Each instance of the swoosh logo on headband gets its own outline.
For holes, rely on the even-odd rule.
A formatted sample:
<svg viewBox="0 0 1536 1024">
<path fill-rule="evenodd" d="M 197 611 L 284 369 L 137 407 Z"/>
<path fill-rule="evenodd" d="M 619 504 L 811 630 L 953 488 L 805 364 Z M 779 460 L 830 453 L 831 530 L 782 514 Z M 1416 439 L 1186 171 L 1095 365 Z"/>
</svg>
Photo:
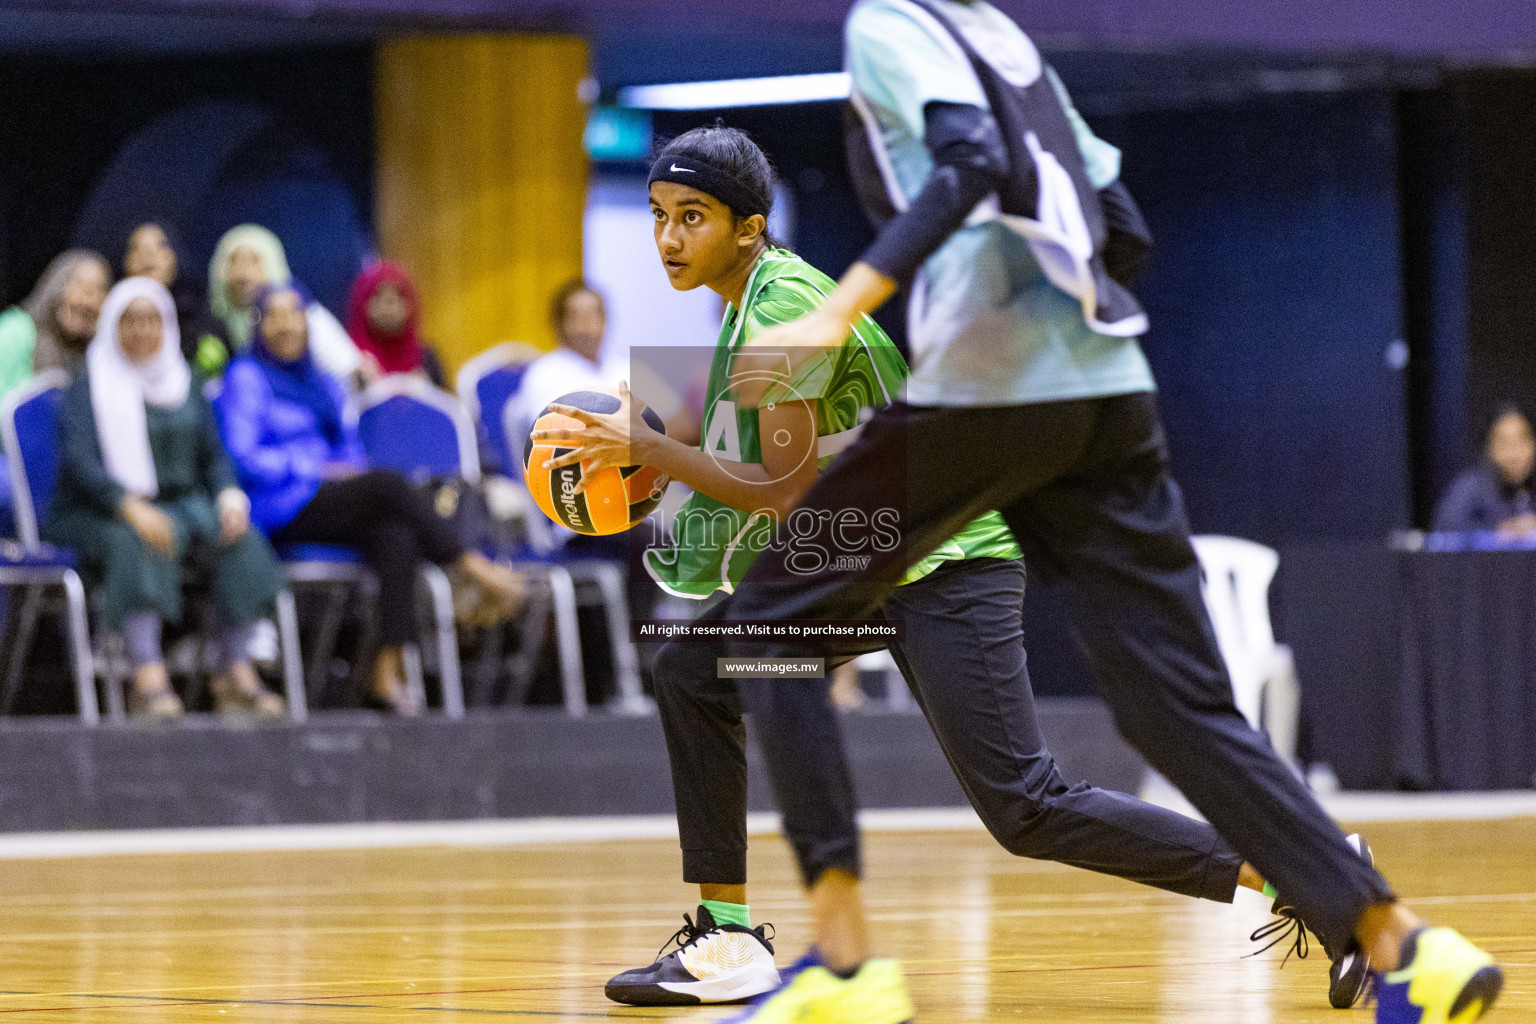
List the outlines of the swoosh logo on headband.
<svg viewBox="0 0 1536 1024">
<path fill-rule="evenodd" d="M 688 173 L 697 173 L 692 169 L 679 167 L 675 163 L 670 166 L 669 170 L 675 173 L 679 172 Z"/>
</svg>

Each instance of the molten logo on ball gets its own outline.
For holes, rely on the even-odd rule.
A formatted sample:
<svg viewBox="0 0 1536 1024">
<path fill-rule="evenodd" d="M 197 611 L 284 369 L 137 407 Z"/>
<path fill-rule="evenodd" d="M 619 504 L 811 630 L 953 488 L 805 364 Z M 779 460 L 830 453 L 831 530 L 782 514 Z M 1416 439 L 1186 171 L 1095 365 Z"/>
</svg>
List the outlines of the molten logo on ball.
<svg viewBox="0 0 1536 1024">
<path fill-rule="evenodd" d="M 525 478 L 534 501 L 550 519 L 576 532 L 588 535 L 616 534 L 632 528 L 657 507 L 671 480 L 652 466 L 605 467 L 589 474 L 584 465 L 547 470 L 542 465 L 573 450 L 548 443 L 535 443 L 531 436 L 526 440 L 523 459 Z M 616 389 L 592 388 L 563 395 L 551 402 L 605 415 L 618 411 L 621 403 Z M 580 430 L 583 426 L 578 420 L 552 411 L 547 406 L 531 427 L 533 431 L 552 429 Z M 635 409 L 652 429 L 666 432 L 659 416 L 635 398 Z M 585 492 L 577 494 L 575 488 L 584 477 L 587 482 Z"/>
</svg>

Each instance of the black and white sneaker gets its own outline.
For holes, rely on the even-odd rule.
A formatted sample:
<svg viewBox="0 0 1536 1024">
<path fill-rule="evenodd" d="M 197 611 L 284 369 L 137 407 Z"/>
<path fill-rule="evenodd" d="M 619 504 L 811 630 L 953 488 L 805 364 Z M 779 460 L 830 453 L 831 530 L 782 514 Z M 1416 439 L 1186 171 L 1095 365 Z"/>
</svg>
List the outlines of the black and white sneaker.
<svg viewBox="0 0 1536 1024">
<path fill-rule="evenodd" d="M 1329 1002 L 1335 1009 L 1350 1009 L 1360 1000 L 1369 985 L 1370 963 L 1368 954 L 1352 941 L 1349 949 L 1331 963 L 1329 973 Z M 1272 939 L 1260 952 L 1265 951 L 1284 941 L 1294 933 L 1295 938 L 1286 960 L 1294 952 L 1300 960 L 1306 958 L 1309 950 L 1308 931 L 1294 907 L 1287 903 L 1282 895 L 1275 900 L 1271 911 L 1278 919 L 1256 930 L 1249 938 L 1256 942 Z M 1373 852 L 1360 834 L 1352 834 L 1346 839 L 1368 865 L 1374 865 Z"/>
<path fill-rule="evenodd" d="M 1362 998 L 1369 984 L 1370 974 L 1370 959 L 1368 953 L 1359 947 L 1358 943 L 1352 943 L 1350 949 L 1330 965 L 1330 982 L 1329 995 L 1331 1006 L 1340 1009 L 1350 1009 Z M 1369 866 L 1374 866 L 1374 856 L 1369 846 L 1360 834 L 1352 834 L 1347 839 Z"/>
<path fill-rule="evenodd" d="M 659 1006 L 739 1003 L 779 987 L 781 977 L 774 964 L 770 925 L 748 928 L 733 924 L 719 925 L 702 905 L 697 909 L 697 923 L 685 913 L 685 925 L 664 944 L 651 965 L 617 974 L 605 985 L 605 995 L 616 1002 L 634 1005 Z M 668 954 L 666 950 L 675 943 L 677 948 Z"/>
</svg>

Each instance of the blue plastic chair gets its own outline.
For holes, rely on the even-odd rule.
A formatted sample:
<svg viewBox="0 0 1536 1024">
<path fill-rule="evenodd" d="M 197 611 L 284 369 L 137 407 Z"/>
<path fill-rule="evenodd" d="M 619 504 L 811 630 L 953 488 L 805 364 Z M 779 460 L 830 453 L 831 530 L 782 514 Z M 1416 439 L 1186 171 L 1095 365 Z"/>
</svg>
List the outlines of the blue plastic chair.
<svg viewBox="0 0 1536 1024">
<path fill-rule="evenodd" d="M 519 539 L 501 538 L 498 553 L 522 561 L 544 561 L 553 548 L 547 522 L 534 511 L 523 480 L 521 438 L 513 438 L 507 427 L 506 420 L 513 398 L 520 389 L 530 365 L 544 353 L 532 346 L 521 342 L 508 342 L 496 346 L 472 359 L 461 368 L 457 378 L 457 390 L 461 404 L 474 423 L 483 465 L 512 481 L 524 500 L 523 507 L 511 521 L 522 531 Z"/>
<path fill-rule="evenodd" d="M 48 512 L 58 473 L 56 419 L 69 378 L 62 370 L 49 370 L 13 391 L 0 406 L 0 431 L 11 477 L 19 542 L 0 543 L 0 586 L 25 588 L 17 635 L 12 644 L 0 711 L 9 712 L 20 686 L 23 668 L 36 629 L 44 587 L 59 586 L 64 593 L 69 652 L 74 673 L 79 713 L 84 725 L 95 726 L 100 722 L 100 710 L 94 682 L 95 665 L 90 638 L 86 594 L 70 553 L 40 541 L 38 522 Z"/>
<path fill-rule="evenodd" d="M 568 558 L 557 531 L 562 531 L 541 513 L 532 512 L 525 523 L 528 542 L 525 547 L 536 563 L 564 571 L 572 581 L 577 606 L 599 607 L 604 611 L 619 700 L 616 709 L 625 714 L 644 714 L 653 710 L 653 704 L 643 694 L 637 651 L 629 636 L 630 614 L 625 582 L 625 569 L 612 562 L 593 558 Z M 514 422 L 517 410 L 507 402 L 502 411 L 502 436 L 510 439 L 527 425 Z M 521 478 L 522 452 L 515 453 L 519 487 L 523 485 Z M 567 706 L 573 707 L 573 691 L 567 687 Z M 582 689 L 582 706 L 586 702 Z"/>
<path fill-rule="evenodd" d="M 361 396 L 358 423 L 359 436 L 370 466 L 394 470 L 420 484 L 436 477 L 457 476 L 471 483 L 479 483 L 480 471 L 473 425 L 455 397 L 412 375 L 391 375 L 377 382 Z"/>
<path fill-rule="evenodd" d="M 470 483 L 479 483 L 481 473 L 472 422 L 454 397 L 413 375 L 390 375 L 368 388 L 359 399 L 358 433 L 370 466 L 395 470 L 415 482 L 425 482 L 435 477 L 458 476 Z M 418 575 L 429 597 L 436 639 L 436 650 L 444 713 L 451 719 L 463 718 L 465 706 L 451 587 L 446 574 L 438 566 L 423 561 Z M 420 653 L 407 651 L 407 669 L 410 686 L 421 687 L 421 668 L 414 660 Z"/>
<path fill-rule="evenodd" d="M 543 354 L 539 349 L 521 342 L 508 342 L 496 346 L 470 360 L 460 370 L 456 383 L 459 399 L 475 425 L 484 451 L 494 462 L 494 469 L 512 478 L 520 475 L 521 454 L 514 450 L 503 424 L 504 408 L 519 389 L 529 364 Z"/>
<path fill-rule="evenodd" d="M 98 724 L 101 715 L 93 679 L 98 665 L 107 671 L 106 692 L 109 717 L 116 723 L 126 721 L 121 675 L 111 657 L 95 658 L 88 628 L 88 602 L 71 553 L 40 541 L 39 524 L 51 509 L 58 475 L 57 416 L 70 377 L 61 370 L 52 370 L 39 375 L 7 397 L 0 409 L 0 427 L 13 484 L 17 530 L 21 541 L 19 553 L 0 552 L 0 585 L 29 587 L 20 615 L 20 629 L 7 671 L 4 710 L 8 710 L 20 683 L 20 677 L 40 609 L 40 585 L 57 584 L 65 589 L 71 656 L 76 675 L 77 699 L 82 720 L 88 725 Z M 307 716 L 297 642 L 297 621 L 291 593 L 282 591 L 276 601 L 286 697 L 291 721 L 301 721 Z"/>
<path fill-rule="evenodd" d="M 399 376 L 382 379 L 363 395 L 358 430 L 371 464 L 388 466 L 416 480 L 456 475 L 473 484 L 480 481 L 480 462 L 476 433 L 466 409 L 451 396 L 414 377 Z M 569 567 L 538 562 L 515 561 L 514 566 L 545 587 L 554 621 L 557 653 L 561 671 L 564 704 L 569 715 L 582 716 L 587 712 L 586 688 L 579 633 L 577 581 Z M 626 680 L 627 706 L 645 703 L 639 692 L 638 672 L 623 672 L 627 663 L 620 652 L 621 678 Z M 628 645 L 627 612 L 622 622 L 623 642 Z M 633 659 L 632 644 L 624 651 Z M 528 346 L 502 346 L 504 359 L 506 349 Z"/>
<path fill-rule="evenodd" d="M 1438 553 L 1471 551 L 1475 552 L 1488 551 L 1529 550 L 1536 547 L 1536 538 L 1521 536 L 1508 536 L 1495 531 L 1469 531 L 1465 532 L 1434 532 L 1423 535 L 1423 550 Z"/>
</svg>

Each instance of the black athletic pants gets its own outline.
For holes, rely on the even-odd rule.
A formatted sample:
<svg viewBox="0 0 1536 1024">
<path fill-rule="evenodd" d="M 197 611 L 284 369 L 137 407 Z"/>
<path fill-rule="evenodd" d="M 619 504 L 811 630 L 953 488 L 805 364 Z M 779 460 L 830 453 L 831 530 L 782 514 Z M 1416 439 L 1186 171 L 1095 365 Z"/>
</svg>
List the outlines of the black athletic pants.
<svg viewBox="0 0 1536 1024">
<path fill-rule="evenodd" d="M 1144 394 L 986 409 L 886 406 L 810 491 L 799 506 L 826 521 L 847 510 L 898 509 L 904 543 L 893 550 L 865 549 L 873 557 L 862 570 L 834 560 L 809 573 L 790 544 L 764 550 L 724 609 L 727 621 L 863 618 L 884 602 L 904 568 L 989 507 L 1002 511 L 1036 577 L 1060 597 L 1121 734 L 1188 797 L 1224 838 L 1291 901 L 1335 956 L 1349 948 L 1355 924 L 1366 906 L 1393 898 L 1383 878 L 1364 864 L 1301 782 L 1239 714 L 1201 597 L 1199 570 L 1180 493 L 1171 476 L 1154 395 Z M 859 863 L 852 794 L 835 715 L 824 687 L 780 679 L 745 690 L 783 821 L 807 884 L 832 867 L 857 872 Z M 787 644 L 733 643 L 732 654 L 755 657 L 808 654 Z"/>
<path fill-rule="evenodd" d="M 1115 792 L 1064 782 L 1038 728 L 1023 643 L 1022 622 L 1025 570 L 1020 560 L 975 559 L 943 563 L 934 573 L 892 592 L 876 617 L 904 623 L 904 639 L 889 647 L 972 805 L 997 841 L 1014 855 L 1054 861 L 1103 872 L 1191 896 L 1230 903 L 1242 861 L 1209 825 Z M 763 684 L 717 679 L 716 658 L 726 656 L 723 644 L 673 641 L 660 648 L 654 665 L 656 688 L 672 769 L 686 882 L 745 884 L 747 783 L 742 704 L 737 687 Z M 885 646 L 879 642 L 822 646 L 830 666 Z M 800 680 L 797 685 L 825 691 L 829 681 Z M 719 618 L 719 602 L 700 618 Z"/>
<path fill-rule="evenodd" d="M 443 566 L 457 560 L 466 550 L 449 522 L 436 515 L 425 497 L 396 471 L 374 470 L 349 478 L 325 482 L 294 519 L 272 535 L 273 542 L 289 544 L 317 543 L 361 547 L 367 562 L 379 579 L 381 615 L 380 642 L 383 647 L 396 647 L 417 642 L 415 590 L 418 563 L 424 559 Z"/>
</svg>

